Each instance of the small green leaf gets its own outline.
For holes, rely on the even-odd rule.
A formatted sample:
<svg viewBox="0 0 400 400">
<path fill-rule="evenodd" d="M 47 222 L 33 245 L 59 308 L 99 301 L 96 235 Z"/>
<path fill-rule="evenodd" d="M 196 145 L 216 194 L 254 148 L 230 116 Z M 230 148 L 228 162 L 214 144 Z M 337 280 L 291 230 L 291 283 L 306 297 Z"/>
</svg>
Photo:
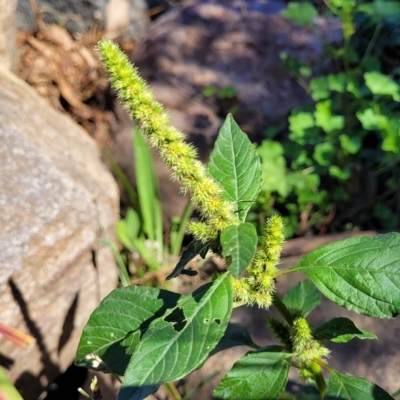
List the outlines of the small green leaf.
<svg viewBox="0 0 400 400">
<path fill-rule="evenodd" d="M 205 244 L 200 241 L 193 240 L 183 252 L 179 261 L 172 272 L 167 276 L 166 280 L 169 280 L 178 276 L 183 273 L 184 268 L 193 258 L 199 254 L 204 259 L 211 245 L 207 243 Z"/>
<path fill-rule="evenodd" d="M 362 142 L 361 143 L 361 138 L 356 136 L 350 137 L 349 136 L 345 134 L 341 134 L 340 136 L 339 134 L 339 139 L 341 147 L 349 153 L 351 154 L 355 154 L 360 150 Z"/>
<path fill-rule="evenodd" d="M 326 133 L 330 133 L 334 131 L 343 129 L 345 122 L 344 116 L 336 116 L 332 115 L 332 104 L 331 100 L 325 100 L 317 103 L 316 105 L 316 109 L 314 113 L 315 120 L 315 124 L 323 129 Z"/>
<path fill-rule="evenodd" d="M 125 378 L 122 386 L 123 390 L 118 400 L 136 399 L 135 394 L 138 387 L 147 386 L 153 386 L 179 379 L 186 375 L 201 364 L 218 343 L 225 332 L 232 310 L 232 294 L 230 274 L 226 273 L 211 283 L 204 285 L 188 296 L 182 296 L 175 307 L 167 312 L 164 317 L 153 320 L 135 349 L 125 374 Z"/>
<path fill-rule="evenodd" d="M 326 142 L 318 144 L 315 147 L 313 156 L 316 161 L 322 166 L 326 166 L 330 165 L 337 151 L 337 150 L 333 144 L 329 142 Z"/>
<path fill-rule="evenodd" d="M 334 318 L 321 325 L 314 330 L 314 334 L 317 339 L 327 339 L 339 343 L 344 343 L 349 341 L 354 338 L 365 339 L 376 339 L 377 337 L 371 333 L 362 330 L 357 327 L 354 322 L 347 318 L 341 317 L 339 318 Z"/>
<path fill-rule="evenodd" d="M 208 164 L 207 169 L 212 178 L 219 183 L 224 190 L 223 194 L 223 198 L 229 201 L 237 204 L 239 219 L 244 222 L 247 213 L 256 197 L 260 192 L 262 180 L 260 159 L 256 151 L 245 133 L 243 133 L 230 114 L 229 114 L 221 128 Z"/>
<path fill-rule="evenodd" d="M 378 95 L 388 95 L 394 97 L 392 98 L 397 98 L 400 90 L 400 86 L 388 76 L 381 73 L 377 71 L 372 71 L 364 73 L 364 78 L 367 86 L 373 94 Z"/>
<path fill-rule="evenodd" d="M 249 399 L 251 394 L 251 400 L 264 400 L 275 399 L 282 393 L 286 386 L 292 356 L 286 353 L 276 352 L 264 352 L 255 352 L 249 353 L 234 364 L 232 368 L 222 380 L 218 387 L 214 390 L 213 395 L 221 399 L 238 400 Z"/>
<path fill-rule="evenodd" d="M 309 280 L 303 280 L 297 285 L 289 290 L 283 298 L 282 301 L 288 308 L 293 309 L 301 310 L 303 317 L 307 316 L 309 312 L 319 305 L 321 301 L 320 297 L 320 293 L 314 284 Z"/>
<path fill-rule="evenodd" d="M 338 74 L 332 74 L 328 76 L 329 88 L 330 90 L 340 92 L 338 93 L 343 93 L 346 91 L 348 76 L 344 73 L 340 73 Z"/>
<path fill-rule="evenodd" d="M 89 366 L 96 369 L 96 358 L 102 359 L 108 370 L 123 376 L 131 355 L 141 336 L 153 320 L 162 316 L 168 308 L 175 307 L 181 295 L 161 289 L 131 286 L 114 290 L 105 298 L 92 314 L 84 329 L 79 343 L 75 363 L 78 365 Z"/>
<path fill-rule="evenodd" d="M 341 374 L 335 371 L 331 376 L 329 383 L 328 390 L 324 398 L 326 400 L 354 400 L 358 399 L 367 400 L 393 400 L 393 398 L 385 391 L 377 385 L 365 379 L 345 374 Z"/>
<path fill-rule="evenodd" d="M 391 233 L 374 237 L 355 237 L 323 246 L 305 256 L 293 267 L 287 271 L 298 271 L 308 275 L 323 294 L 331 300 L 352 311 L 372 317 L 392 318 L 400 314 L 400 296 L 398 295 L 400 288 L 400 233 Z"/>
<path fill-rule="evenodd" d="M 326 99 L 330 96 L 330 92 L 327 78 L 325 77 L 319 77 L 311 79 L 310 83 L 310 87 L 312 98 L 316 101 Z"/>
<path fill-rule="evenodd" d="M 228 269 L 234 277 L 238 279 L 252 260 L 257 246 L 258 240 L 257 232 L 254 226 L 250 223 L 243 223 L 237 226 L 232 225 L 224 229 L 221 233 L 220 239 L 223 251 L 223 255 L 226 256 L 231 257 L 231 262 Z"/>
<path fill-rule="evenodd" d="M 335 165 L 331 165 L 329 168 L 329 175 L 343 181 L 349 179 L 351 175 L 351 171 L 347 168 L 341 168 Z"/>
<path fill-rule="evenodd" d="M 257 349 L 261 347 L 254 343 L 246 327 L 239 324 L 233 323 L 228 323 L 227 329 L 218 344 L 210 354 L 211 355 L 215 354 L 221 351 L 232 347 L 245 345 Z"/>
<path fill-rule="evenodd" d="M 284 197 L 288 196 L 290 189 L 286 177 L 286 161 L 283 155 L 284 153 L 284 148 L 279 142 L 270 140 L 263 140 L 262 144 L 257 149 L 259 155 L 262 163 L 263 179 L 262 189 L 270 194 L 275 191 Z"/>
<path fill-rule="evenodd" d="M 307 2 L 303 3 L 293 2 L 289 2 L 288 7 L 280 13 L 282 16 L 293 21 L 299 25 L 303 25 L 310 24 L 313 18 L 318 15 L 318 11 L 311 3 Z"/>
</svg>

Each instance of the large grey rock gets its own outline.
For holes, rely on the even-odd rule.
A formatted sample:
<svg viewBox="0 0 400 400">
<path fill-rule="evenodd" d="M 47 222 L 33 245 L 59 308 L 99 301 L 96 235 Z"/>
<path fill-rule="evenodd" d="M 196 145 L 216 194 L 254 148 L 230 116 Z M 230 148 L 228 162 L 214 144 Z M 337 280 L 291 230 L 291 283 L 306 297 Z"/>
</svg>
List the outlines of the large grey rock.
<svg viewBox="0 0 400 400">
<path fill-rule="evenodd" d="M 18 58 L 17 45 L 17 0 L 0 0 L 0 64 L 4 67 L 13 71 L 16 70 Z"/>
<path fill-rule="evenodd" d="M 67 28 L 75 32 L 88 31 L 97 20 L 101 25 L 112 36 L 120 36 L 125 35 L 136 39 L 140 38 L 148 25 L 148 21 L 146 17 L 147 5 L 145 0 L 89 0 L 85 1 L 79 0 L 36 0 L 40 12 L 40 16 L 47 22 L 56 22 L 60 20 L 66 24 Z M 36 28 L 35 18 L 29 0 L 18 0 L 18 28 L 26 30 Z"/>
<path fill-rule="evenodd" d="M 20 390 L 26 400 L 37 399 L 42 389 L 73 361 L 80 333 L 90 314 L 102 298 L 117 286 L 117 270 L 111 251 L 98 243 L 101 237 L 112 237 L 119 204 L 117 187 L 112 177 L 100 159 L 95 143 L 85 132 L 70 119 L 56 111 L 28 85 L 6 70 L 0 69 L 0 245 L 0 305 L 2 322 L 17 328 L 36 337 L 36 342 L 25 351 L 0 338 L 0 353 L 7 357 L 11 365 L 7 372 Z"/>
</svg>

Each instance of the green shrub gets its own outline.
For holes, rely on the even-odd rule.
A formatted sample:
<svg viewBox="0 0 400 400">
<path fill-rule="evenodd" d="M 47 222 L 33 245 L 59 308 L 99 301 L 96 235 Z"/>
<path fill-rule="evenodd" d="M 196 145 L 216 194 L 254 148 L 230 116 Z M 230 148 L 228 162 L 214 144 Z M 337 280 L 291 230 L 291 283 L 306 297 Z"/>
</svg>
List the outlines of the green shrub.
<svg viewBox="0 0 400 400">
<path fill-rule="evenodd" d="M 316 230 L 327 223 L 327 214 L 334 212 L 339 218 L 332 224 L 334 229 L 342 229 L 348 223 L 366 228 L 393 228 L 400 224 L 396 199 L 399 193 L 400 178 L 396 168 L 400 160 L 400 76 L 399 59 L 400 37 L 400 2 L 377 0 L 372 1 L 326 0 L 327 15 L 333 15 L 341 21 L 343 28 L 343 45 L 337 49 L 326 45 L 325 54 L 318 65 L 306 66 L 284 54 L 283 59 L 289 69 L 310 94 L 315 103 L 293 110 L 289 117 L 289 133 L 279 149 L 272 150 L 268 139 L 268 146 L 261 146 L 260 153 L 266 173 L 270 170 L 272 162 L 266 160 L 262 153 L 275 151 L 275 155 L 280 160 L 275 169 L 280 179 L 274 177 L 271 183 L 265 181 L 261 197 L 256 206 L 254 213 L 280 211 L 290 228 L 287 233 L 292 235 L 297 228 L 300 213 L 309 211 L 311 207 L 309 225 Z M 298 23 L 307 24 L 312 30 L 312 19 L 316 14 L 316 9 L 308 2 L 290 4 L 282 14 Z M 312 69 L 317 72 L 328 61 L 335 72 L 314 77 L 307 82 Z M 359 199 L 354 199 L 349 193 L 357 185 L 364 187 L 356 193 Z M 296 185 L 292 170 L 302 183 Z M 368 215 L 362 218 L 356 217 L 363 212 Z M 373 219 L 373 225 L 367 223 Z"/>
</svg>

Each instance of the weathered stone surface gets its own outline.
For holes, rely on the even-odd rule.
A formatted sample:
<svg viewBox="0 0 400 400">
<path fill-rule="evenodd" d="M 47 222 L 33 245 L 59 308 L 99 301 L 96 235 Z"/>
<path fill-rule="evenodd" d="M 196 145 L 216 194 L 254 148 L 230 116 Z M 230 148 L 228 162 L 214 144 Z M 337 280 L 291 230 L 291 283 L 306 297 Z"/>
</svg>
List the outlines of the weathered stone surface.
<svg viewBox="0 0 400 400">
<path fill-rule="evenodd" d="M 18 59 L 17 44 L 17 25 L 16 21 L 17 13 L 17 0 L 0 0 L 0 64 L 4 67 L 13 71 L 17 70 L 16 69 Z"/>
<path fill-rule="evenodd" d="M 41 14 L 45 21 L 55 23 L 59 18 L 66 24 L 67 28 L 75 32 L 87 32 L 96 20 L 113 36 L 127 35 L 131 38 L 139 39 L 149 24 L 145 14 L 147 9 L 147 5 L 145 0 L 99 0 L 93 1 L 71 0 L 67 1 L 61 0 L 37 0 L 37 4 Z M 18 27 L 21 29 L 34 29 L 36 25 L 31 5 L 29 0 L 18 0 Z"/>
<path fill-rule="evenodd" d="M 80 333 L 90 314 L 102 298 L 117 285 L 117 270 L 111 251 L 99 244 L 99 237 L 112 237 L 118 211 L 118 192 L 114 180 L 101 161 L 94 141 L 72 121 L 52 108 L 33 89 L 6 70 L 0 69 L 0 244 L 0 300 L 1 318 L 3 322 L 30 334 L 36 338 L 36 344 L 32 345 L 25 351 L 0 338 L 0 353 L 7 358 L 10 364 L 8 373 L 26 399 L 37 399 L 41 390 L 73 361 Z"/>
<path fill-rule="evenodd" d="M 254 138 L 272 124 L 285 125 L 291 109 L 310 101 L 308 94 L 288 72 L 283 65 L 279 55 L 282 51 L 306 61 L 317 60 L 322 54 L 324 42 L 340 41 L 341 35 L 340 25 L 335 20 L 323 19 L 316 21 L 315 32 L 295 25 L 281 16 L 279 12 L 286 6 L 282 2 L 256 0 L 248 1 L 220 0 L 216 1 L 197 1 L 170 10 L 161 16 L 149 29 L 131 57 L 141 74 L 151 86 L 157 98 L 170 112 L 172 124 L 186 134 L 188 140 L 196 145 L 203 160 L 207 159 L 222 121 L 233 105 L 237 109 L 234 116 L 245 132 Z M 132 125 L 121 117 L 122 125 L 116 131 L 115 157 L 129 175 L 132 168 L 132 155 L 130 143 Z M 178 193 L 177 186 L 170 183 L 167 175 L 163 169 L 160 173 L 161 179 L 161 193 L 164 197 L 164 203 L 172 205 L 166 212 L 179 216 L 185 203 Z M 202 89 L 208 86 L 219 88 L 230 86 L 236 89 L 237 95 L 234 99 L 206 98 L 202 96 Z"/>
</svg>

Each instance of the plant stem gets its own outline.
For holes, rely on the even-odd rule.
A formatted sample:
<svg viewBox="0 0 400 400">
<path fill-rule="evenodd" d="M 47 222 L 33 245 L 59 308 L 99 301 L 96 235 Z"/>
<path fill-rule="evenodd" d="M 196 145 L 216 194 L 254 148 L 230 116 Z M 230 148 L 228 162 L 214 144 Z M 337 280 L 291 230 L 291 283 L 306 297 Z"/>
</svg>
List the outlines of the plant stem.
<svg viewBox="0 0 400 400">
<path fill-rule="evenodd" d="M 276 293 L 273 293 L 273 298 L 272 303 L 278 311 L 288 324 L 290 326 L 294 325 L 293 324 L 293 317 L 290 311 L 289 310 L 279 297 L 278 297 Z"/>
<path fill-rule="evenodd" d="M 313 373 L 315 382 L 321 398 L 324 398 L 325 394 L 327 390 L 327 386 L 324 377 L 323 377 L 321 368 L 319 364 L 314 361 L 311 364 L 311 369 Z"/>
<path fill-rule="evenodd" d="M 182 400 L 182 398 L 175 386 L 172 382 L 167 383 L 163 384 L 164 389 L 172 396 L 174 400 Z"/>
</svg>

